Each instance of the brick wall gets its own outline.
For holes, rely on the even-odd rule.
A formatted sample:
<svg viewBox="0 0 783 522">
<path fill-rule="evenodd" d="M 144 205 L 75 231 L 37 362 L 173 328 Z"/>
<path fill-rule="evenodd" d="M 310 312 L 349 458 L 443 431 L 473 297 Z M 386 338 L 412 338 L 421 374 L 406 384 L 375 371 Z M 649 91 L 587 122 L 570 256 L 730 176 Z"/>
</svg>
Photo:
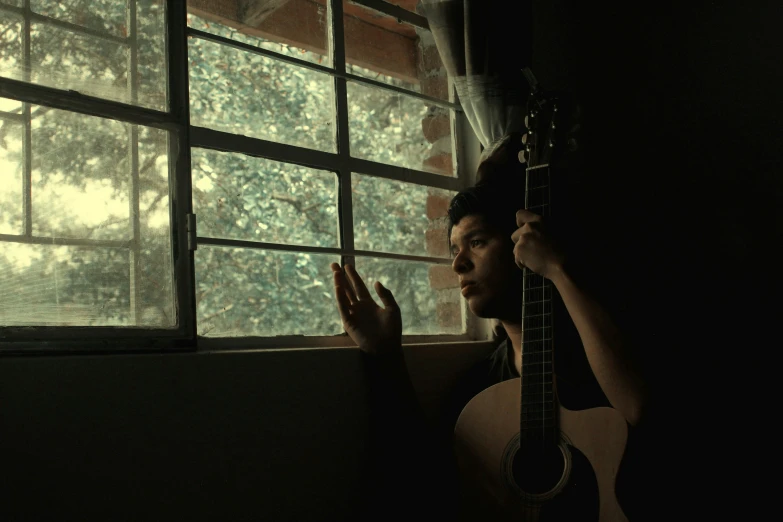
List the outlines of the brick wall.
<svg viewBox="0 0 783 522">
<path fill-rule="evenodd" d="M 442 173 L 453 173 L 455 168 L 452 151 L 452 122 L 449 110 L 431 104 L 422 122 L 422 128 L 425 139 L 431 144 L 428 157 L 424 162 L 425 169 L 438 171 Z M 436 306 L 437 325 L 448 329 L 463 328 L 465 320 L 461 298 L 455 302 L 454 297 L 455 289 L 459 289 L 459 279 L 450 265 L 439 265 L 430 267 L 429 276 L 430 286 L 437 297 Z M 417 29 L 418 41 L 418 74 L 422 94 L 445 100 L 449 99 L 449 84 L 447 75 L 433 38 L 429 31 Z M 438 190 L 431 190 L 427 200 L 426 211 L 431 224 L 426 233 L 425 241 L 428 255 L 436 257 L 449 257 L 446 216 L 451 197 Z"/>
</svg>

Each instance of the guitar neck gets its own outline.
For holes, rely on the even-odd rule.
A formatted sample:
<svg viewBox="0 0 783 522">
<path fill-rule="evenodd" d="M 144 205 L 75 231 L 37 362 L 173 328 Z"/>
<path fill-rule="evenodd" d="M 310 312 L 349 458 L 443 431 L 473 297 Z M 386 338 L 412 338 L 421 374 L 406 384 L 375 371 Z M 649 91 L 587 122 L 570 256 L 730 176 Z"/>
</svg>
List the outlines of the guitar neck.
<svg viewBox="0 0 783 522">
<path fill-rule="evenodd" d="M 552 286 L 550 281 L 525 267 L 523 273 L 521 391 L 520 434 L 522 440 L 548 441 L 557 437 L 557 407 L 554 394 L 553 328 L 552 315 Z M 525 208 L 545 218 L 549 218 L 550 202 L 550 173 L 549 165 L 545 164 L 527 168 L 526 176 Z"/>
</svg>

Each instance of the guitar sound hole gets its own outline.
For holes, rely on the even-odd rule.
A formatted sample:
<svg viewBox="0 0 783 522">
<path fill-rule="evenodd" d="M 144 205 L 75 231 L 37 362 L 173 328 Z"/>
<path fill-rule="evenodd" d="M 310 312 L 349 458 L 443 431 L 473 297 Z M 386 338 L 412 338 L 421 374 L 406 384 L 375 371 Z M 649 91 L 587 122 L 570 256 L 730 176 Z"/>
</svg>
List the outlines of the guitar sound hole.
<svg viewBox="0 0 783 522">
<path fill-rule="evenodd" d="M 552 490 L 557 485 L 563 474 L 565 466 L 564 456 L 559 447 L 555 445 L 526 445 L 518 450 L 513 459 L 512 470 L 514 480 L 521 489 L 530 494 L 542 494 Z"/>
</svg>

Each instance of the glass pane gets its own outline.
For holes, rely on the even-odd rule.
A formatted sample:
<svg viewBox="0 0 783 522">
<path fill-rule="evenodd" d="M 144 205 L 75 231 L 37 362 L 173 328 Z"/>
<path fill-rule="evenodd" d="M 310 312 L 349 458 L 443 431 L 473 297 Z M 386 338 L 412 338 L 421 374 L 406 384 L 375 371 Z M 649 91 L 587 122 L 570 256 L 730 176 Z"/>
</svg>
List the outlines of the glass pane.
<svg viewBox="0 0 783 522">
<path fill-rule="evenodd" d="M 23 24 L 20 16 L 0 10 L 0 76 L 20 77 L 23 66 L 23 55 L 22 51 L 23 33 Z"/>
<path fill-rule="evenodd" d="M 126 24 L 127 10 L 127 0 L 30 0 L 30 7 L 35 12 L 46 16 L 105 33 L 123 37 L 127 35 L 128 29 Z"/>
<path fill-rule="evenodd" d="M 23 136 L 24 128 L 22 124 L 0 118 L 0 234 L 20 234 L 24 233 L 23 210 L 23 167 L 24 163 L 23 148 Z"/>
<path fill-rule="evenodd" d="M 193 201 L 198 220 L 198 235 L 207 237 L 326 247 L 339 247 L 338 192 L 336 173 L 232 153 L 226 153 L 202 149 L 193 149 L 191 154 L 193 179 Z"/>
<path fill-rule="evenodd" d="M 454 167 L 450 111 L 431 106 L 419 99 L 349 81 L 347 85 L 351 155 L 358 158 L 449 176 L 454 176 Z"/>
<path fill-rule="evenodd" d="M 18 7 L 22 7 L 23 5 L 24 0 L 0 0 L 0 3 Z"/>
<path fill-rule="evenodd" d="M 138 66 L 137 78 L 138 92 L 138 104 L 143 106 L 165 111 L 169 109 L 167 100 L 168 84 L 166 37 L 167 33 L 166 24 L 166 0 L 136 0 L 137 10 Z"/>
<path fill-rule="evenodd" d="M 31 25 L 32 81 L 54 87 L 73 89 L 91 95 L 124 101 L 128 100 L 127 71 L 130 55 L 130 51 L 128 46 L 118 42 L 100 39 L 93 36 L 76 33 L 51 25 L 36 23 Z"/>
<path fill-rule="evenodd" d="M 23 28 L 21 17 L 0 11 L 0 75 L 62 89 L 75 90 L 90 95 L 166 111 L 167 80 L 165 62 L 166 51 L 165 30 L 165 0 L 136 0 L 137 18 L 135 42 L 127 27 L 128 3 L 111 0 L 72 0 L 65 2 L 50 0 L 34 0 L 31 5 L 38 13 L 85 29 L 89 34 L 36 19 L 31 25 L 31 64 L 24 64 L 22 52 Z M 137 71 L 130 71 L 132 48 L 137 50 Z"/>
<path fill-rule="evenodd" d="M 238 2 L 217 2 L 213 0 L 188 0 L 188 25 L 192 28 L 303 60 L 327 66 L 331 65 L 327 48 L 327 37 L 328 31 L 327 10 L 324 0 L 238 0 Z"/>
<path fill-rule="evenodd" d="M 126 240 L 131 238 L 130 211 L 130 125 L 112 120 L 36 106 L 32 110 L 32 230 L 35 235 L 72 238 Z"/>
<path fill-rule="evenodd" d="M 421 256 L 439 256 L 438 246 L 444 248 L 447 242 L 447 227 L 446 218 L 448 206 L 451 199 L 457 193 L 439 189 L 357 174 L 353 174 L 352 181 L 354 233 L 354 240 L 357 249 Z M 429 244 L 441 241 L 443 245 Z"/>
<path fill-rule="evenodd" d="M 397 86 L 440 99 L 449 100 L 448 77 L 430 31 L 401 22 L 392 17 L 354 3 L 349 0 L 344 0 L 344 28 L 347 70 L 354 74 Z M 415 2 L 400 1 L 402 7 L 415 11 Z"/>
<path fill-rule="evenodd" d="M 330 263 L 339 261 L 339 256 L 203 246 L 199 246 L 195 254 L 198 333 L 202 336 L 230 337 L 237 336 L 318 335 L 336 335 L 343 332 L 334 296 Z"/>
<path fill-rule="evenodd" d="M 21 102 L 15 100 L 4 98 L 0 98 L 0 111 L 2 111 L 17 114 L 21 114 L 23 106 Z"/>
<path fill-rule="evenodd" d="M 195 38 L 189 40 L 191 121 L 194 125 L 213 128 L 221 131 L 331 152 L 336 152 L 334 114 L 334 83 L 329 75 L 312 71 L 262 56 Z"/>
<path fill-rule="evenodd" d="M 130 259 L 126 248 L 93 248 L 5 243 L 0 250 L 0 294 L 3 298 L 0 302 L 0 324 L 8 326 L 127 326 L 131 326 L 130 289 Z"/>
<path fill-rule="evenodd" d="M 139 325 L 176 328 L 177 320 L 174 304 L 176 300 L 173 277 L 174 269 L 173 264 L 169 191 L 169 138 L 166 132 L 158 129 L 139 127 L 139 213 L 140 241 L 139 256 L 140 292 Z"/>
<path fill-rule="evenodd" d="M 401 310 L 404 335 L 428 334 L 463 334 L 466 330 L 465 321 L 466 313 L 458 284 L 452 284 L 440 285 L 434 279 L 433 274 L 444 271 L 448 274 L 451 269 L 448 265 L 437 265 L 428 263 L 374 258 L 358 257 L 356 261 L 357 271 L 363 279 L 377 303 L 381 303 L 372 287 L 375 281 L 379 281 L 392 292 Z"/>
<path fill-rule="evenodd" d="M 114 325 L 152 327 L 176 327 L 170 223 L 168 132 L 32 105 L 32 201 L 33 233 L 38 241 L 57 237 L 78 239 L 88 244 L 80 247 L 2 243 L 0 261 L 8 272 L 1 280 L 7 290 L 12 291 L 36 306 L 35 313 L 19 305 L 15 311 L 4 309 L 0 324 L 81 325 Z M 136 173 L 138 192 L 138 210 L 133 203 L 132 139 L 138 144 L 138 169 Z M 135 215 L 138 219 L 138 236 L 133 234 Z M 18 149 L 11 157 L 22 157 Z M 105 241 L 122 241 L 113 246 Z"/>
</svg>

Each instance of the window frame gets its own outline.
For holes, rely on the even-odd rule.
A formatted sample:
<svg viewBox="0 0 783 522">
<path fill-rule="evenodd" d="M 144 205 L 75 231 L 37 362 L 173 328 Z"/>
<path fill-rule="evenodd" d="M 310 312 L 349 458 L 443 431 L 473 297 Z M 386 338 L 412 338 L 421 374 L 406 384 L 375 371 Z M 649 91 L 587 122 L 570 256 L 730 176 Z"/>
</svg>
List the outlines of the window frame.
<svg viewBox="0 0 783 522">
<path fill-rule="evenodd" d="M 355 250 L 353 240 L 351 174 L 355 173 L 454 191 L 470 186 L 480 152 L 480 145 L 455 97 L 453 83 L 449 85 L 450 102 L 346 72 L 345 46 L 343 28 L 343 0 L 328 0 L 328 45 L 333 67 L 323 66 L 187 27 L 187 1 L 165 0 L 165 10 L 168 111 L 162 111 L 30 83 L 30 21 L 35 19 L 94 36 L 99 32 L 33 13 L 27 0 L 22 8 L 2 5 L 0 9 L 25 15 L 23 48 L 26 81 L 0 77 L 0 96 L 23 102 L 23 115 L 12 117 L 26 120 L 24 185 L 25 213 L 30 211 L 31 182 L 29 113 L 31 104 L 40 105 L 170 131 L 169 148 L 170 176 L 169 185 L 173 274 L 178 327 L 171 329 L 105 326 L 74 327 L 58 326 L 0 326 L 0 354 L 73 353 L 118 353 L 326 347 L 349 347 L 355 345 L 345 333 L 334 336 L 284 336 L 200 337 L 197 332 L 194 256 L 199 245 L 214 245 L 294 252 L 326 253 L 340 256 L 341 264 L 351 263 L 359 256 L 450 264 L 450 259 Z M 338 209 L 340 224 L 340 248 L 309 247 L 201 237 L 195 232 L 197 217 L 193 213 L 190 147 L 237 153 L 332 171 L 338 176 Z M 326 152 L 190 125 L 188 40 L 198 38 L 328 74 L 333 78 L 335 95 L 337 152 Z M 456 161 L 455 176 L 446 176 L 350 157 L 347 87 L 348 80 L 416 98 L 450 110 L 453 156 Z M 489 339 L 485 322 L 468 313 L 466 333 L 454 335 L 403 335 L 403 344 L 459 342 Z M 426 18 L 381 0 L 349 0 L 410 24 L 428 29 Z M 128 0 L 131 25 L 126 40 L 135 36 L 135 0 Z M 136 57 L 135 44 L 131 43 L 130 70 L 134 70 Z M 24 229 L 29 232 L 31 223 L 27 214 Z"/>
</svg>

